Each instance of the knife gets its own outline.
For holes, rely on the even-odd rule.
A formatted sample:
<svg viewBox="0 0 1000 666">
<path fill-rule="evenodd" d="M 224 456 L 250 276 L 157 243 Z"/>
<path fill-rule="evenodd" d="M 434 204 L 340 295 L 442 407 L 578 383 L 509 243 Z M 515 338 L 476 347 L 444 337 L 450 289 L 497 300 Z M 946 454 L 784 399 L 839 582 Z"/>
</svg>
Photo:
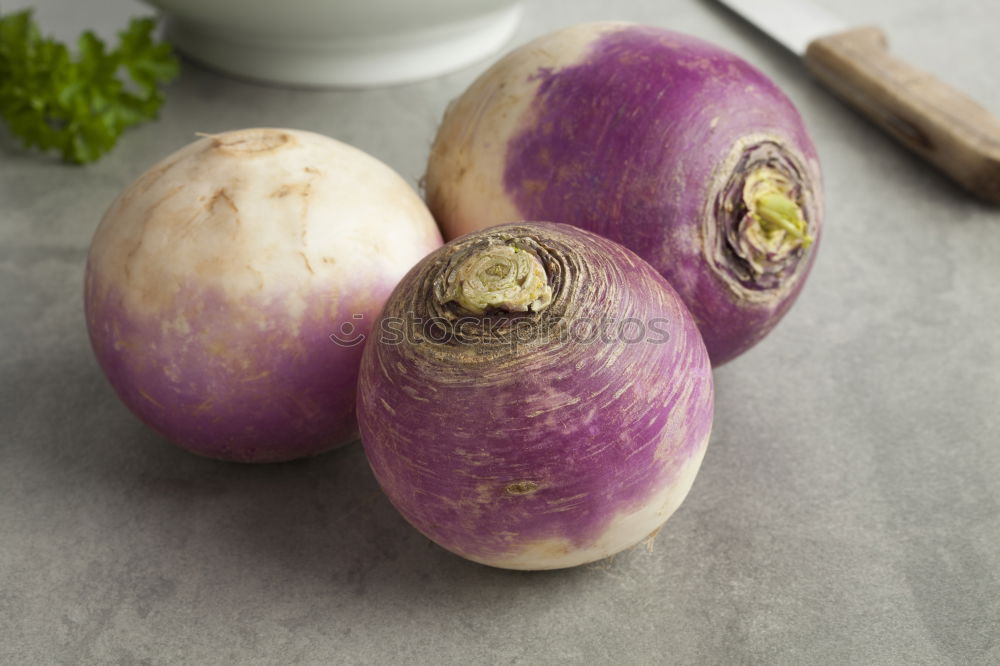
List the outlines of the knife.
<svg viewBox="0 0 1000 666">
<path fill-rule="evenodd" d="M 803 59 L 808 71 L 825 86 L 907 147 L 934 165 L 971 193 L 987 201 L 1000 204 L 1000 120 L 969 97 L 934 77 L 894 57 L 888 50 L 887 38 L 882 30 L 875 26 L 851 27 L 820 7 L 798 0 L 718 0 Z"/>
</svg>

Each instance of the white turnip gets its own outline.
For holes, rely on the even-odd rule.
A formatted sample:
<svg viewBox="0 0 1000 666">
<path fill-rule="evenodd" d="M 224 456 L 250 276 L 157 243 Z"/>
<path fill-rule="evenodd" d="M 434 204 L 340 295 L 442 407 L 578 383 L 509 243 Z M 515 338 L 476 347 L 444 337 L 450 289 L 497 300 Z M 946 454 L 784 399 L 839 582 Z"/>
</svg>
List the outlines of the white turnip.
<svg viewBox="0 0 1000 666">
<path fill-rule="evenodd" d="M 279 461 L 314 454 L 350 441 L 356 434 L 355 395 L 362 340 L 394 285 L 415 262 L 442 243 L 435 223 L 414 190 L 386 165 L 353 147 L 313 133 L 283 129 L 250 129 L 203 137 L 163 160 L 129 186 L 110 207 L 95 234 L 88 258 L 85 295 L 87 322 L 96 357 L 119 396 L 140 418 L 181 447 L 209 457 L 252 462 Z"/>
<path fill-rule="evenodd" d="M 524 219 L 569 223 L 600 234 L 632 249 L 666 277 L 693 313 L 715 366 L 734 358 L 761 340 L 789 309 L 800 292 L 816 256 L 822 226 L 822 191 L 818 158 L 800 115 L 779 88 L 765 75 L 735 55 L 699 39 L 658 28 L 622 23 L 596 23 L 576 26 L 541 37 L 502 58 L 449 107 L 435 141 L 426 174 L 427 200 L 447 239 L 496 224 Z"/>
<path fill-rule="evenodd" d="M 709 358 L 695 323 L 675 292 L 655 270 L 625 247 L 577 228 L 562 224 L 519 223 L 472 233 L 450 242 L 421 261 L 396 287 L 364 352 L 359 384 L 359 421 L 365 450 L 379 483 L 405 518 L 436 543 L 470 560 L 512 569 L 549 569 L 573 566 L 610 556 L 647 538 L 676 510 L 691 487 L 707 446 L 712 421 L 713 389 Z"/>
</svg>

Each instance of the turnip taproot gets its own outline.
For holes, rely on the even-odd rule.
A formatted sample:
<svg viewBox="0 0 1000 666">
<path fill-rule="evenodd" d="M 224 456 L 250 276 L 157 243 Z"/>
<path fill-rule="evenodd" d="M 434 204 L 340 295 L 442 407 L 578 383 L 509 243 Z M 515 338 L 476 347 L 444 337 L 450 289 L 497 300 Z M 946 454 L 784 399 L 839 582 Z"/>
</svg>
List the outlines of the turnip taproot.
<svg viewBox="0 0 1000 666">
<path fill-rule="evenodd" d="M 427 200 L 447 239 L 491 225 L 523 219 L 541 219 L 578 225 L 626 245 L 652 264 L 680 294 L 697 321 L 714 365 L 726 362 L 752 346 L 771 330 L 799 294 L 815 257 L 822 221 L 822 193 L 818 157 L 797 110 L 771 80 L 737 56 L 703 41 L 663 29 L 620 23 L 598 23 L 576 26 L 537 39 L 500 60 L 449 107 L 435 141 L 426 174 Z"/>
<path fill-rule="evenodd" d="M 85 296 L 88 327 L 96 357 L 120 397 L 139 417 L 178 445 L 207 457 L 256 462 L 285 460 L 317 453 L 351 440 L 356 434 L 355 397 L 363 336 L 401 275 L 442 242 L 437 227 L 415 191 L 389 167 L 359 150 L 317 134 L 283 129 L 251 129 L 204 137 L 161 161 L 127 188 L 110 207 L 95 234 L 88 258 Z"/>
<path fill-rule="evenodd" d="M 569 567 L 609 556 L 648 537 L 674 512 L 690 489 L 706 448 L 712 422 L 713 390 L 710 361 L 695 323 L 675 292 L 655 270 L 628 249 L 594 234 L 563 224 L 519 223 L 473 233 L 449 243 L 422 260 L 396 287 L 364 352 L 359 383 L 358 412 L 363 444 L 372 468 L 384 491 L 409 522 L 438 544 L 471 560 L 509 569 L 545 569 Z"/>
</svg>

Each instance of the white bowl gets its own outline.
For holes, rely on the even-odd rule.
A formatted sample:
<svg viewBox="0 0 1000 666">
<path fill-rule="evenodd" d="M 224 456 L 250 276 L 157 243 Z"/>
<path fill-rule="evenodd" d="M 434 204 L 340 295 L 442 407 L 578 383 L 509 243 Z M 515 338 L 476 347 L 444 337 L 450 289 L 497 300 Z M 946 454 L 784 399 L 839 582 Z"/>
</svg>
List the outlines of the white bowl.
<svg viewBox="0 0 1000 666">
<path fill-rule="evenodd" d="M 358 87 L 394 84 L 427 78 L 461 68 L 498 50 L 512 37 L 523 11 L 519 0 L 145 0 L 165 13 L 167 37 L 184 54 L 221 70 L 244 77 L 293 85 Z"/>
</svg>

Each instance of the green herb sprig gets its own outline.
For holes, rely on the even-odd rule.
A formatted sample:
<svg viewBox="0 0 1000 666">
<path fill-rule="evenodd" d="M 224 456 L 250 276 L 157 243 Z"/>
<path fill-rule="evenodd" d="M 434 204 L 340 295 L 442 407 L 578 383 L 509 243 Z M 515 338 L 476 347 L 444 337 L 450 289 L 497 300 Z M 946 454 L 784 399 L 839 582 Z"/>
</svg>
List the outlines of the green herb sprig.
<svg viewBox="0 0 1000 666">
<path fill-rule="evenodd" d="M 79 37 L 76 58 L 72 57 L 65 44 L 42 36 L 30 9 L 0 16 L 0 117 L 26 147 L 60 151 L 64 161 L 81 164 L 95 161 L 112 148 L 125 129 L 155 117 L 165 98 L 159 86 L 177 76 L 179 67 L 169 45 L 153 40 L 154 18 L 133 19 L 126 30 L 119 32 L 119 45 L 112 51 L 90 30 Z M 128 75 L 126 81 L 119 75 L 123 71 Z"/>
</svg>

